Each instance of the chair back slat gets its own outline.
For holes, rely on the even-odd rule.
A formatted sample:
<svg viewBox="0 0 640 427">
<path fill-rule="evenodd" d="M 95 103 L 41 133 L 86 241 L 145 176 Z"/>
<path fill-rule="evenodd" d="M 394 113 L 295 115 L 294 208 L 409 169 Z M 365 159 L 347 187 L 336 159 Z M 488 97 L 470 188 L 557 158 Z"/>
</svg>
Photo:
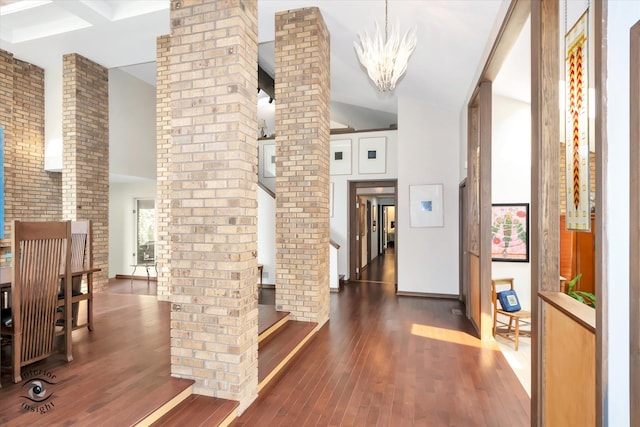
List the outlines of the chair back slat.
<svg viewBox="0 0 640 427">
<path fill-rule="evenodd" d="M 56 320 L 70 318 L 70 309 L 62 314 L 57 310 L 59 305 L 58 297 L 61 275 L 68 283 L 71 276 L 70 262 L 71 254 L 71 221 L 59 222 L 29 222 L 13 221 L 13 263 L 11 287 L 13 328 L 12 367 L 15 382 L 19 382 L 21 367 L 50 356 L 54 352 L 56 331 Z M 64 349 L 68 361 L 72 360 L 70 328 L 64 328 Z"/>
<path fill-rule="evenodd" d="M 59 269 L 60 260 L 64 260 L 65 240 L 60 238 L 43 240 L 28 240 L 21 242 L 20 253 L 20 270 L 22 293 L 22 299 L 20 303 L 23 329 L 22 336 L 21 362 L 28 363 L 33 360 L 38 360 L 41 355 L 53 353 L 56 311 L 58 299 Z"/>
</svg>

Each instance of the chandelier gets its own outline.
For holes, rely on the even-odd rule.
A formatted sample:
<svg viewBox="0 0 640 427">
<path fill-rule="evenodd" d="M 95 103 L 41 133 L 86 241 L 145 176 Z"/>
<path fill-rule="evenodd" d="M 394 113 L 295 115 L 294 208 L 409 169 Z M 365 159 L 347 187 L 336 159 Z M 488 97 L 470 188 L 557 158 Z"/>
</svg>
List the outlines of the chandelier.
<svg viewBox="0 0 640 427">
<path fill-rule="evenodd" d="M 397 82 L 407 69 L 407 64 L 416 44 L 416 30 L 415 26 L 408 31 L 400 39 L 399 25 L 389 27 L 388 21 L 388 0 L 385 0 L 385 24 L 384 35 L 380 30 L 379 25 L 375 23 L 375 34 L 372 39 L 367 32 L 358 34 L 358 41 L 353 42 L 359 60 L 367 70 L 368 75 L 375 84 L 380 92 L 390 92 L 394 90 Z"/>
</svg>

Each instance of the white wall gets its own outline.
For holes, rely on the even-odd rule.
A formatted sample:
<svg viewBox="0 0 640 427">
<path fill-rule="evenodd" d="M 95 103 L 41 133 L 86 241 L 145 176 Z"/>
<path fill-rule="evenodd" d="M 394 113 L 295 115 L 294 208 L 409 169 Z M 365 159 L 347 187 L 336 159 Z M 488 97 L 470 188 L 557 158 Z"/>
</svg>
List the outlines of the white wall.
<svg viewBox="0 0 640 427">
<path fill-rule="evenodd" d="M 517 101 L 512 99 L 493 95 L 492 120 L 492 203 L 530 203 L 531 197 L 531 111 L 530 104 Z M 529 310 L 531 306 L 531 263 L 513 262 L 492 262 L 492 278 L 513 277 L 516 291 L 522 307 Z"/>
<path fill-rule="evenodd" d="M 276 256 L 275 222 L 276 202 L 274 198 L 259 186 L 257 191 L 258 197 L 257 228 L 258 238 L 257 246 L 258 248 L 258 263 L 263 265 L 263 284 L 275 284 Z"/>
<path fill-rule="evenodd" d="M 62 112 L 63 86 L 62 75 L 63 71 L 62 58 L 59 58 L 59 65 L 56 67 L 51 67 L 45 71 L 45 127 L 44 131 L 45 143 L 45 170 L 58 172 L 62 172 L 63 165 L 62 128 Z"/>
<path fill-rule="evenodd" d="M 459 286 L 458 245 L 458 206 L 459 170 L 457 166 L 460 154 L 459 141 L 460 132 L 459 113 L 455 111 L 448 111 L 440 107 L 408 95 L 399 97 L 398 108 L 399 125 L 398 130 L 398 161 L 402 166 L 398 172 L 398 205 L 396 214 L 398 291 L 457 295 Z M 444 194 L 444 226 L 433 228 L 411 228 L 409 220 L 409 185 L 443 184 Z"/>
<path fill-rule="evenodd" d="M 123 71 L 116 69 L 109 69 L 109 97 L 110 181 L 109 220 L 109 278 L 115 277 L 116 274 L 129 275 L 133 272 L 130 266 L 134 261 L 133 254 L 135 250 L 135 220 L 132 212 L 134 208 L 134 198 L 156 199 L 156 149 L 155 88 Z M 146 275 L 145 271 L 138 269 L 135 275 Z M 127 180 L 126 184 L 120 182 L 123 178 Z M 150 273 L 155 276 L 155 270 Z"/>
<path fill-rule="evenodd" d="M 607 55 L 607 117 L 608 165 L 605 178 L 606 182 L 607 199 L 604 204 L 606 237 L 605 270 L 608 274 L 603 280 L 604 285 L 609 285 L 610 290 L 609 307 L 605 311 L 608 315 L 608 389 L 603 392 L 607 396 L 605 412 L 608 418 L 604 422 L 610 426 L 625 426 L 630 424 L 629 405 L 629 308 L 627 296 L 629 295 L 629 243 L 628 239 L 629 219 L 629 44 L 629 30 L 640 18 L 640 1 L 613 0 L 608 2 Z"/>
<path fill-rule="evenodd" d="M 156 187 L 155 182 L 121 184 L 111 183 L 109 193 L 109 278 L 113 278 L 116 274 L 129 275 L 133 272 L 130 266 L 134 263 L 135 243 L 134 198 L 141 198 L 154 199 L 156 195 Z M 147 273 L 137 269 L 136 276 Z M 155 276 L 155 270 L 150 273 Z"/>
<path fill-rule="evenodd" d="M 331 140 L 351 140 L 351 174 L 345 175 L 331 175 L 330 179 L 334 184 L 333 216 L 331 218 L 331 239 L 341 246 L 338 252 L 338 271 L 340 275 L 345 275 L 345 279 L 349 279 L 349 255 L 348 202 L 348 181 L 378 180 L 392 180 L 398 178 L 398 158 L 397 145 L 398 131 L 388 130 L 389 131 L 366 132 L 342 135 L 332 135 Z M 380 174 L 359 174 L 358 154 L 360 138 L 382 137 L 386 137 L 386 173 Z"/>
<path fill-rule="evenodd" d="M 110 147 L 109 152 L 110 174 L 156 179 L 156 92 L 154 87 L 118 69 L 109 69 L 109 131 Z"/>
</svg>

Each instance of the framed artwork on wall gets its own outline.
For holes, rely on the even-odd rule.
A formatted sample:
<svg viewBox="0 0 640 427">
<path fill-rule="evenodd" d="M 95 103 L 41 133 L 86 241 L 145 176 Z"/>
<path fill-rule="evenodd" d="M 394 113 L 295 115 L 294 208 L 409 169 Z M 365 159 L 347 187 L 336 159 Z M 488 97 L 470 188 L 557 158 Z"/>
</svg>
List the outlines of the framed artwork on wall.
<svg viewBox="0 0 640 427">
<path fill-rule="evenodd" d="M 351 174 L 351 139 L 346 139 L 344 140 L 331 140 L 330 145 L 330 175 L 347 175 Z"/>
<path fill-rule="evenodd" d="M 275 146 L 274 142 L 269 144 L 263 144 L 263 178 L 272 178 L 276 176 L 276 167 L 275 150 Z"/>
<path fill-rule="evenodd" d="M 386 173 L 386 137 L 372 137 L 368 138 L 359 138 L 359 174 Z"/>
<path fill-rule="evenodd" d="M 410 205 L 410 225 L 412 228 L 433 227 L 444 227 L 443 212 L 443 184 L 427 184 L 425 185 L 410 185 L 409 189 Z"/>
<path fill-rule="evenodd" d="M 529 203 L 518 203 L 516 204 L 492 204 L 492 211 L 491 230 L 492 238 L 492 261 L 525 262 L 529 262 Z"/>
</svg>

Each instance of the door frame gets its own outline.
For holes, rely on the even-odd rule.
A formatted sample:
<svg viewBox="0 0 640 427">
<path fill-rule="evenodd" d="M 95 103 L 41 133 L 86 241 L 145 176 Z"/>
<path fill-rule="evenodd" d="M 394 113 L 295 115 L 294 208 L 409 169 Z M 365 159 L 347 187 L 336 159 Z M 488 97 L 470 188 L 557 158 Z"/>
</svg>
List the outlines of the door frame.
<svg viewBox="0 0 640 427">
<path fill-rule="evenodd" d="M 640 20 L 630 29 L 630 162 L 630 275 L 629 279 L 630 293 L 629 305 L 630 329 L 630 415 L 631 425 L 638 425 L 640 421 L 640 351 L 640 310 L 638 306 L 640 299 L 640 265 L 637 261 L 640 257 L 640 207 L 640 70 Z"/>
<path fill-rule="evenodd" d="M 349 262 L 349 272 L 350 280 L 358 280 L 359 267 L 357 265 L 357 251 L 359 247 L 357 236 L 359 228 L 358 225 L 358 210 L 357 206 L 358 200 L 357 190 L 361 188 L 394 187 L 394 204 L 396 212 L 396 224 L 398 215 L 397 194 L 397 179 L 392 180 L 348 181 L 348 208 Z M 397 276 L 398 272 L 397 263 L 397 258 L 398 250 L 395 250 L 396 271 L 395 284 L 397 290 Z M 395 240 L 395 244 L 397 249 L 398 236 L 396 231 Z"/>
</svg>

